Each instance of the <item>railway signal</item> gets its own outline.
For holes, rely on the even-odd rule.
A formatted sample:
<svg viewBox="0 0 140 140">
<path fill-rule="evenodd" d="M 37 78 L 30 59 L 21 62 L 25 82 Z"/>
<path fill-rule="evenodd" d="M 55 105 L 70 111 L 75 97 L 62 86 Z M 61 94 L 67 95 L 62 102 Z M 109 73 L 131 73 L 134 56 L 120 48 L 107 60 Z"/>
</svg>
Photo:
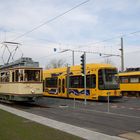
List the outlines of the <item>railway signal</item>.
<svg viewBox="0 0 140 140">
<path fill-rule="evenodd" d="M 81 72 L 84 76 L 85 75 L 85 53 L 81 55 Z"/>
<path fill-rule="evenodd" d="M 81 72 L 84 77 L 84 88 L 85 100 L 84 99 L 85 106 L 87 104 L 86 101 L 86 97 L 87 99 L 86 94 L 86 53 L 84 52 L 85 53 L 81 55 Z"/>
</svg>

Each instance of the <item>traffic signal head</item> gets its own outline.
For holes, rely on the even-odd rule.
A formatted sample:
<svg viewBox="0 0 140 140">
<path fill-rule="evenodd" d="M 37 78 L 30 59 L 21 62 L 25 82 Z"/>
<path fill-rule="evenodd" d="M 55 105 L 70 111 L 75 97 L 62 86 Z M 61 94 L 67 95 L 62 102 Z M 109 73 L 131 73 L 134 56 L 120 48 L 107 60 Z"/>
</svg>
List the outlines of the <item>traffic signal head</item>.
<svg viewBox="0 0 140 140">
<path fill-rule="evenodd" d="M 83 55 L 85 54 L 81 55 L 81 73 L 84 74 L 85 72 L 85 55 Z"/>
</svg>

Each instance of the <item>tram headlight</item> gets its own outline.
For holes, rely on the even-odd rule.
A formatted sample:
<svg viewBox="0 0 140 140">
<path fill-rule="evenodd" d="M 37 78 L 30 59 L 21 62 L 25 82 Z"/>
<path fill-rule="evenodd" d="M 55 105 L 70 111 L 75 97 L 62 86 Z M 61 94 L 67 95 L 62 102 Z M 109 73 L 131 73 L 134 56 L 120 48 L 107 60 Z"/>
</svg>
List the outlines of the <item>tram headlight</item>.
<svg viewBox="0 0 140 140">
<path fill-rule="evenodd" d="M 110 96 L 111 94 L 111 92 L 107 92 L 107 95 Z"/>
<path fill-rule="evenodd" d="M 31 88 L 31 93 L 34 94 L 36 92 L 32 89 Z"/>
</svg>

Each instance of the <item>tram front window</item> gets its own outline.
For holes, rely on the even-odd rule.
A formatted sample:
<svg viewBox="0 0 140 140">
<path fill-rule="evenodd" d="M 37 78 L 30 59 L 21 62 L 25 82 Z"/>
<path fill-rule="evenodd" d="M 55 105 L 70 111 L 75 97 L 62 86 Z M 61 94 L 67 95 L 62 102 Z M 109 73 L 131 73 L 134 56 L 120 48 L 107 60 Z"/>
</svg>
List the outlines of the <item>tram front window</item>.
<svg viewBox="0 0 140 140">
<path fill-rule="evenodd" d="M 99 87 L 99 89 L 104 89 L 108 90 L 109 88 L 109 90 L 113 89 L 111 90 L 115 89 L 119 89 L 118 77 L 114 76 L 117 74 L 117 70 L 115 69 L 101 69 L 101 71 L 100 69 L 98 73 L 99 79 L 98 78 L 99 83 L 98 81 Z"/>
</svg>

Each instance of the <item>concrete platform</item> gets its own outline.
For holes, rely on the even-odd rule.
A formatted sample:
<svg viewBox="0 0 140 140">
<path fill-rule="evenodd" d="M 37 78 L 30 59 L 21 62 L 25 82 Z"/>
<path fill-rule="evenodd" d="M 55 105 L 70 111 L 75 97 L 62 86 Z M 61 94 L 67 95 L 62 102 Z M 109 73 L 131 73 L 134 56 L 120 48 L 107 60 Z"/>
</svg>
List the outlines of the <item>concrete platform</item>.
<svg viewBox="0 0 140 140">
<path fill-rule="evenodd" d="M 124 138 L 126 138 L 130 140 L 140 140 L 140 134 L 138 133 L 133 132 L 130 132 L 126 133 L 119 135 Z"/>
</svg>

